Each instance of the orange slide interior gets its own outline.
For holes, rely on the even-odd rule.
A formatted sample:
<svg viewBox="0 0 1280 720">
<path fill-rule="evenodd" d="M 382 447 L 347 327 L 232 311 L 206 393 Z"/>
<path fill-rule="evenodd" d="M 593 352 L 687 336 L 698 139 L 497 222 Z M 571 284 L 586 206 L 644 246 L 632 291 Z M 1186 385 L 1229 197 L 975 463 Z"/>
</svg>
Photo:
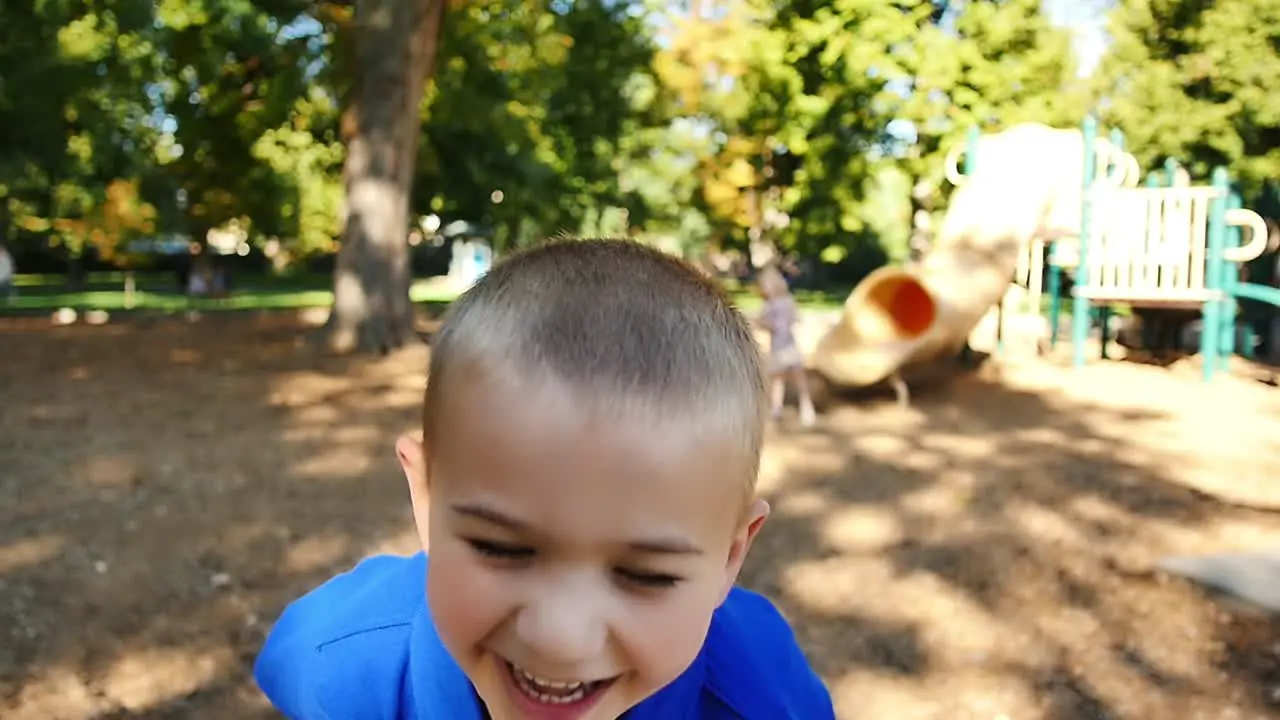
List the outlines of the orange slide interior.
<svg viewBox="0 0 1280 720">
<path fill-rule="evenodd" d="M 892 276 L 884 279 L 871 288 L 866 298 L 869 308 L 881 315 L 886 325 L 892 328 L 898 340 L 903 341 L 915 339 L 927 331 L 936 319 L 937 307 L 929 292 L 916 279 L 905 276 Z"/>
</svg>

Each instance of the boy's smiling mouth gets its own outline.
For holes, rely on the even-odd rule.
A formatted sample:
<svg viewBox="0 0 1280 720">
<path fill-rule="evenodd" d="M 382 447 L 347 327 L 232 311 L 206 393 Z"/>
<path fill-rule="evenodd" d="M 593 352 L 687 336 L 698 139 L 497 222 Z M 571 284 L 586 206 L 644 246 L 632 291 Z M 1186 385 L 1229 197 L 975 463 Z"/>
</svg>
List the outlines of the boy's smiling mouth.
<svg viewBox="0 0 1280 720">
<path fill-rule="evenodd" d="M 533 674 L 502 658 L 505 674 L 516 693 L 517 699 L 529 717 L 550 720 L 569 720 L 580 716 L 596 703 L 618 677 L 603 680 L 570 682 L 546 679 Z"/>
</svg>

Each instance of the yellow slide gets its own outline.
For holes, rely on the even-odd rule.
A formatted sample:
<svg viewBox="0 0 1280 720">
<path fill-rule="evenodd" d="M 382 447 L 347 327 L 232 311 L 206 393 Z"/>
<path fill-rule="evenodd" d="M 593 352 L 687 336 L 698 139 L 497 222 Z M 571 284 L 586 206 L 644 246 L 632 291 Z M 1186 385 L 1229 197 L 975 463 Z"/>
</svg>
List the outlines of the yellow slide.
<svg viewBox="0 0 1280 720">
<path fill-rule="evenodd" d="M 872 385 L 893 377 L 901 368 L 957 354 L 983 316 L 1000 302 L 1013 280 L 1019 257 L 1035 235 L 1078 229 L 1084 152 L 1081 132 L 1060 130 L 1037 124 L 1024 124 L 982 139 L 976 171 L 956 188 L 934 245 L 916 268 L 883 267 L 865 278 L 846 300 L 840 320 L 819 339 L 810 353 L 810 367 L 834 385 L 852 388 Z M 1104 140 L 1097 149 L 1103 157 L 1111 150 Z"/>
<path fill-rule="evenodd" d="M 1019 242 L 1008 235 L 967 234 L 941 239 L 916 268 L 882 267 L 865 278 L 846 299 L 840 319 L 818 342 L 811 356 L 811 367 L 830 382 L 843 387 L 864 387 L 883 381 L 905 366 L 957 353 L 981 318 L 1004 297 L 1016 267 Z M 957 195 L 974 187 L 970 184 L 957 190 Z"/>
</svg>

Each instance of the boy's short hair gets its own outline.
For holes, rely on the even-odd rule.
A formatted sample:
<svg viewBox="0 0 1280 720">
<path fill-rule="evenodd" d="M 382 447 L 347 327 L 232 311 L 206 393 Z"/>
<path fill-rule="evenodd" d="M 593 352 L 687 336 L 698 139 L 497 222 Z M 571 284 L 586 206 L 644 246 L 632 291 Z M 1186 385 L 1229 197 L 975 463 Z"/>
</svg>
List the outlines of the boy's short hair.
<svg viewBox="0 0 1280 720">
<path fill-rule="evenodd" d="M 430 449 L 447 389 L 462 376 L 478 371 L 481 382 L 497 373 L 517 373 L 535 383 L 551 377 L 582 389 L 590 401 L 611 409 L 654 413 L 654 419 L 691 420 L 690 429 L 740 441 L 750 466 L 749 485 L 755 486 L 768 401 L 759 347 L 747 322 L 722 289 L 693 266 L 659 250 L 629 240 L 560 238 L 504 258 L 452 304 L 433 339 L 423 417 L 424 444 Z"/>
</svg>

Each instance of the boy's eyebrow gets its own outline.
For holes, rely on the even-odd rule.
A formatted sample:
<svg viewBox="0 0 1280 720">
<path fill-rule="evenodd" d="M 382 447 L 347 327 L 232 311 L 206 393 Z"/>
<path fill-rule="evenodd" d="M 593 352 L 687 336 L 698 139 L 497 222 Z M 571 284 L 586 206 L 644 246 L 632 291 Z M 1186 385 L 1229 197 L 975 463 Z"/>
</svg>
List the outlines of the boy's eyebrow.
<svg viewBox="0 0 1280 720">
<path fill-rule="evenodd" d="M 526 523 L 502 513 L 490 507 L 476 503 L 457 503 L 452 506 L 453 511 L 460 515 L 488 522 L 513 531 L 520 532 L 528 530 Z"/>
<path fill-rule="evenodd" d="M 654 554 L 693 555 L 702 554 L 702 550 L 690 541 L 680 537 L 672 536 L 654 538 L 636 541 L 628 544 L 629 549 L 640 552 Z"/>
<path fill-rule="evenodd" d="M 643 539 L 628 543 L 628 548 L 641 553 L 675 555 L 691 555 L 702 554 L 702 549 L 689 540 L 678 536 L 669 536 Z M 483 504 L 462 502 L 452 505 L 452 510 L 457 514 L 490 523 L 515 532 L 527 532 L 530 528 L 526 523 Z"/>
</svg>

